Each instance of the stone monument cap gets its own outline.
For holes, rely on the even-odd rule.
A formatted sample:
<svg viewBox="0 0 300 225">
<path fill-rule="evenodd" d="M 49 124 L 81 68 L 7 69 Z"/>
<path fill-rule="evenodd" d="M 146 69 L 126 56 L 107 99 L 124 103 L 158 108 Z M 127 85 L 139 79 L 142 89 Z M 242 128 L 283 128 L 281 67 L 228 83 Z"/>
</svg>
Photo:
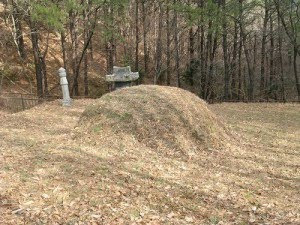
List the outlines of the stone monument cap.
<svg viewBox="0 0 300 225">
<path fill-rule="evenodd" d="M 131 72 L 131 68 L 130 66 L 124 67 L 120 67 L 114 66 L 113 69 L 113 74 L 110 75 L 106 75 L 106 81 L 109 82 L 128 82 L 137 80 L 139 77 L 139 73 L 137 72 Z"/>
</svg>

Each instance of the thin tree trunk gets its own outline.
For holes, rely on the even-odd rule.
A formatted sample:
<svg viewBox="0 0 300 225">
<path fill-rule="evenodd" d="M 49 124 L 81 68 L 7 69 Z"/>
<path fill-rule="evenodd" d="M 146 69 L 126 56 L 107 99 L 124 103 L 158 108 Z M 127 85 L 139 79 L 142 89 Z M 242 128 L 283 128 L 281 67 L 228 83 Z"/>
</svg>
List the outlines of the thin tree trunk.
<svg viewBox="0 0 300 225">
<path fill-rule="evenodd" d="M 210 53 L 212 49 L 212 21 L 211 19 L 209 20 L 208 31 L 206 43 L 206 48 L 204 62 L 204 68 L 201 81 L 202 87 L 202 98 L 205 99 L 207 98 L 207 91 L 209 87 L 208 86 L 208 65 Z"/>
<path fill-rule="evenodd" d="M 167 38 L 166 55 L 167 66 L 166 71 L 166 82 L 169 87 L 171 83 L 171 50 L 171 34 L 170 17 L 170 13 L 169 0 L 167 0 L 167 33 Z"/>
<path fill-rule="evenodd" d="M 237 63 L 238 45 L 238 24 L 239 23 L 235 22 L 234 29 L 233 50 L 232 56 L 231 71 L 232 76 L 231 89 L 232 99 L 237 99 L 237 94 L 238 96 L 237 89 L 237 79 L 236 75 L 237 69 Z"/>
<path fill-rule="evenodd" d="M 204 42 L 204 38 L 205 34 L 204 29 L 204 18 L 203 13 L 200 18 L 200 41 L 199 56 L 200 60 L 199 77 L 199 94 L 200 96 L 203 90 L 203 86 L 204 86 L 206 81 L 205 76 L 206 76 L 204 70 L 204 64 L 205 58 L 204 47 L 205 49 Z M 199 0 L 199 6 L 202 10 L 204 6 L 204 0 Z"/>
<path fill-rule="evenodd" d="M 248 100 L 252 101 L 254 98 L 254 81 L 253 64 L 251 65 L 250 55 L 248 47 L 246 45 L 246 34 L 244 30 L 243 23 L 242 18 L 241 20 L 242 11 L 240 11 L 240 29 L 242 38 L 241 38 L 243 49 L 244 47 L 244 52 L 246 60 L 248 70 L 249 80 L 249 84 L 247 89 L 248 91 Z M 240 0 L 240 10 L 242 10 L 242 4 L 243 0 Z M 256 41 L 255 39 L 255 44 L 254 48 L 256 48 Z M 246 85 L 246 79 L 244 82 L 244 85 Z M 254 51 L 256 51 L 255 49 Z"/>
<path fill-rule="evenodd" d="M 216 53 L 216 52 L 218 45 L 218 33 L 217 31 L 214 38 L 212 50 L 210 56 L 210 64 L 208 74 L 208 82 L 207 89 L 208 87 L 206 99 L 209 100 L 213 100 L 215 97 L 214 86 L 213 81 L 214 83 L 213 71 L 214 61 Z"/>
<path fill-rule="evenodd" d="M 23 35 L 23 30 L 21 18 L 21 13 L 18 7 L 16 0 L 12 0 L 12 4 L 13 8 L 12 17 L 14 23 L 15 31 L 15 37 L 17 45 L 19 56 L 24 60 L 26 59 L 26 55 L 24 42 Z"/>
<path fill-rule="evenodd" d="M 46 47 L 43 54 L 40 59 L 41 62 L 40 62 L 42 66 L 43 77 L 44 89 L 44 96 L 49 96 L 48 83 L 47 75 L 46 58 L 48 52 L 49 46 L 50 32 L 48 32 L 47 38 Z"/>
<path fill-rule="evenodd" d="M 84 75 L 84 92 L 85 96 L 88 96 L 89 94 L 89 90 L 88 75 L 88 52 L 86 52 L 84 58 L 84 69 L 83 67 Z"/>
<path fill-rule="evenodd" d="M 194 35 L 193 29 L 192 26 L 189 30 L 189 60 L 190 66 L 193 66 L 194 60 L 195 60 L 194 55 L 195 44 Z"/>
<path fill-rule="evenodd" d="M 275 73 L 274 64 L 274 41 L 273 24 L 272 15 L 270 15 L 270 67 L 269 84 L 269 89 L 268 87 L 269 92 L 268 97 L 269 97 L 273 98 L 274 86 L 275 86 L 273 82 L 274 82 Z"/>
<path fill-rule="evenodd" d="M 256 73 L 257 57 L 257 34 L 255 34 L 254 38 L 253 55 L 253 60 L 252 71 L 252 75 L 250 79 L 250 82 L 251 88 L 250 90 L 251 98 L 249 99 L 254 100 L 255 90 L 254 91 L 255 85 Z"/>
<path fill-rule="evenodd" d="M 79 94 L 78 80 L 76 77 L 76 70 L 78 62 L 78 35 L 76 17 L 76 13 L 75 13 L 72 11 L 69 12 L 70 23 L 70 27 L 69 25 L 71 39 L 72 47 L 71 49 L 72 53 L 72 66 L 73 80 L 73 84 L 74 90 L 72 87 L 71 95 L 75 94 L 77 97 Z M 73 91 L 75 92 L 74 94 Z"/>
<path fill-rule="evenodd" d="M 0 84 L 0 95 L 2 91 L 2 87 L 4 78 L 4 74 L 1 75 Z"/>
<path fill-rule="evenodd" d="M 35 69 L 36 75 L 37 89 L 37 93 L 39 98 L 42 98 L 44 93 L 43 90 L 43 66 L 41 63 L 40 58 L 42 58 L 39 46 L 39 41 L 38 32 L 33 21 L 32 22 L 30 17 L 29 21 L 30 25 L 29 23 L 31 33 L 31 37 L 32 47 L 34 57 Z"/>
<path fill-rule="evenodd" d="M 225 10 L 226 0 L 222 0 L 222 7 L 224 16 L 223 17 L 223 21 L 222 25 L 223 31 L 222 38 L 223 36 L 223 49 L 224 73 L 224 85 L 225 83 L 224 90 L 224 100 L 229 100 L 230 96 L 229 92 L 230 86 L 229 68 L 228 65 L 228 52 L 227 33 L 227 22 L 225 14 Z"/>
<path fill-rule="evenodd" d="M 282 46 L 282 27 L 281 29 L 279 14 L 278 17 L 278 46 L 279 62 L 280 72 L 281 90 L 281 97 L 284 102 L 286 102 L 285 85 L 284 75 L 283 66 Z"/>
<path fill-rule="evenodd" d="M 189 30 L 189 64 L 188 66 L 191 72 L 190 82 L 191 86 L 194 86 L 196 68 L 194 55 L 195 43 L 195 35 L 193 29 L 193 27 L 192 26 Z"/>
<path fill-rule="evenodd" d="M 113 34 L 110 35 L 112 36 L 108 38 L 106 38 L 105 42 L 106 54 L 106 58 L 107 64 L 106 62 L 107 68 L 107 73 L 110 74 L 113 72 L 114 60 L 114 41 Z M 109 17 L 110 19 L 109 23 L 106 22 L 105 27 L 109 28 L 107 29 L 112 29 L 113 19 L 113 9 L 111 8 L 107 5 L 104 9 L 104 17 Z"/>
<path fill-rule="evenodd" d="M 159 12 L 158 31 L 156 43 L 156 64 L 154 84 L 161 83 L 162 77 L 161 79 L 162 56 L 162 35 L 163 17 L 163 13 L 162 4 L 160 1 L 159 6 Z"/>
<path fill-rule="evenodd" d="M 142 14 L 143 26 L 143 30 L 144 48 L 144 76 L 148 76 L 149 69 L 148 68 L 149 60 L 148 43 L 147 41 L 148 27 L 146 19 L 146 0 L 143 0 L 142 9 Z M 141 82 L 143 81 L 143 77 L 141 77 Z"/>
<path fill-rule="evenodd" d="M 174 11 L 174 22 L 173 20 L 174 28 L 174 37 L 175 59 L 175 69 L 177 77 L 177 86 L 180 87 L 181 87 L 181 83 L 179 67 L 179 59 L 180 61 L 179 54 L 179 48 L 178 31 L 178 17 L 176 9 Z M 173 3 L 176 4 L 177 0 L 174 0 Z"/>
<path fill-rule="evenodd" d="M 42 62 L 40 62 L 42 66 L 43 79 L 44 89 L 44 95 L 45 97 L 49 96 L 48 83 L 47 74 L 47 70 L 45 57 L 41 57 L 40 60 Z"/>
<path fill-rule="evenodd" d="M 244 32 L 242 32 L 243 38 L 243 44 L 244 52 L 246 60 L 248 71 L 249 81 L 249 85 L 247 89 L 248 91 L 248 98 L 251 102 L 254 98 L 254 78 L 253 69 L 251 65 L 250 56 L 249 50 L 246 45 L 246 38 Z M 243 29 L 242 27 L 241 30 Z"/>
<path fill-rule="evenodd" d="M 139 37 L 139 0 L 135 0 L 135 45 L 136 43 L 135 52 L 135 70 L 138 71 L 139 71 L 139 40 L 140 42 Z"/>
<path fill-rule="evenodd" d="M 110 71 L 113 71 L 113 68 L 116 56 L 116 51 L 115 38 L 113 32 L 109 42 L 110 43 L 109 60 L 109 65 Z M 112 22 L 111 23 L 111 30 L 113 29 L 114 23 L 114 10 L 112 6 L 110 9 L 110 17 Z"/>
<path fill-rule="evenodd" d="M 211 32 L 209 32 L 209 36 L 207 46 L 207 53 L 205 54 L 209 53 L 209 68 L 208 70 L 206 79 L 207 79 L 206 83 L 207 83 L 204 95 L 205 99 L 209 100 L 211 99 L 212 101 L 215 97 L 214 86 L 213 67 L 215 63 L 214 61 L 216 53 L 216 52 L 218 45 L 218 41 L 219 31 L 218 28 L 215 32 L 214 39 L 213 37 L 213 33 Z M 219 2 L 218 5 L 218 10 L 217 17 L 219 14 L 219 9 L 221 5 L 221 2 Z M 211 27 L 211 24 L 208 26 Z M 212 40 L 213 38 L 213 42 Z"/>
<path fill-rule="evenodd" d="M 89 48 L 85 51 L 84 56 L 83 63 L 84 63 L 83 67 L 84 81 L 84 95 L 87 96 L 89 95 L 89 91 L 88 74 L 88 58 L 89 54 L 88 49 L 91 49 L 88 47 Z M 89 34 L 90 36 L 90 31 L 88 28 L 90 18 L 89 17 L 89 9 L 84 12 L 85 19 L 84 36 L 84 46 L 87 46 L 88 44 Z M 91 39 L 90 42 L 89 44 L 91 44 Z M 89 4 L 89 1 L 88 2 Z"/>
<path fill-rule="evenodd" d="M 297 63 L 298 50 L 297 47 L 294 47 L 293 65 L 294 73 L 296 84 L 297 91 L 298 97 L 299 102 L 300 100 L 300 81 L 298 76 Z"/>
<path fill-rule="evenodd" d="M 249 84 L 248 84 L 246 75 L 247 73 L 247 68 L 249 69 L 248 64 L 246 69 L 246 64 L 243 68 L 243 91 L 244 89 L 243 95 L 243 99 L 244 101 L 247 97 L 247 101 L 251 100 L 249 98 Z M 249 75 L 249 70 L 248 72 Z"/>
<path fill-rule="evenodd" d="M 242 88 L 243 84 L 242 77 L 242 57 L 243 39 L 242 31 L 240 28 L 239 36 L 239 40 L 238 57 L 238 100 L 242 100 L 243 96 Z M 242 18 L 242 8 L 243 0 L 239 0 L 239 18 L 240 26 L 241 28 Z"/>
<path fill-rule="evenodd" d="M 63 64 L 64 69 L 68 70 L 67 69 L 67 65 L 66 54 L 66 42 L 65 37 L 66 39 L 65 34 L 63 30 L 61 33 L 61 48 L 62 52 Z M 67 75 L 68 77 L 68 72 Z"/>
<path fill-rule="evenodd" d="M 238 56 L 238 100 L 242 100 L 242 42 L 241 37 L 239 43 Z M 241 36 L 241 34 L 239 35 Z"/>
<path fill-rule="evenodd" d="M 262 41 L 261 46 L 262 44 L 261 51 L 261 62 L 260 87 L 260 94 L 262 99 L 266 98 L 265 97 L 265 85 L 266 81 L 265 76 L 265 56 L 266 48 L 267 30 L 267 25 L 269 18 L 269 7 L 267 1 L 269 0 L 265 0 L 265 11 L 263 27 L 262 36 Z"/>
<path fill-rule="evenodd" d="M 90 40 L 89 47 L 89 49 L 88 47 L 90 58 L 89 58 L 92 62 L 94 59 L 94 51 L 93 44 L 93 40 Z M 90 21 L 91 18 L 90 17 L 91 14 L 90 13 L 92 5 L 92 0 L 87 0 L 88 4 L 88 10 L 89 12 L 87 16 L 88 21 Z"/>
<path fill-rule="evenodd" d="M 188 48 L 189 56 L 189 62 L 188 67 L 190 71 L 190 83 L 193 88 L 195 81 L 196 64 L 195 59 L 195 36 L 193 28 L 193 26 L 192 25 L 189 29 L 189 50 Z M 191 1 L 189 0 L 188 3 L 190 6 L 191 2 Z M 191 20 L 191 16 L 189 14 L 189 20 Z"/>
</svg>

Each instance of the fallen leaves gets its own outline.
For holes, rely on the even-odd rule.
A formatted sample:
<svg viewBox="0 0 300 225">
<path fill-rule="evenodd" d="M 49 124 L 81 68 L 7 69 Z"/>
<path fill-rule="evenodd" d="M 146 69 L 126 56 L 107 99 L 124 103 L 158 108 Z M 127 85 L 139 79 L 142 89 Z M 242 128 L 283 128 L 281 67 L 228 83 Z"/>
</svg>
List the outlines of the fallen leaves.
<svg viewBox="0 0 300 225">
<path fill-rule="evenodd" d="M 299 139 L 297 128 L 297 123 L 285 122 L 277 118 L 272 108 L 255 106 L 250 112 L 249 107 L 242 104 L 220 106 L 220 112 L 237 132 L 241 133 L 250 140 L 255 135 L 257 143 L 249 145 L 242 143 L 241 148 L 235 148 L 230 144 L 226 145 L 229 150 L 216 155 L 213 150 L 202 151 L 183 160 L 174 156 L 166 156 L 141 144 L 131 135 L 122 137 L 131 144 L 127 146 L 113 143 L 113 138 L 102 145 L 92 145 L 85 141 L 79 142 L 77 138 L 70 139 L 70 135 L 87 103 L 92 102 L 76 101 L 72 109 L 63 109 L 56 102 L 14 115 L 5 115 L 5 120 L 0 128 L 0 192 L 0 224 L 38 223 L 43 224 L 198 224 L 263 224 L 268 222 L 272 224 L 298 224 L 300 219 L 299 211 L 299 190 L 297 185 L 299 155 L 297 151 Z M 290 112 L 300 110 L 287 105 L 279 110 Z M 243 113 L 255 115 L 245 125 Z M 259 119 L 265 112 L 266 118 Z M 265 143 L 260 143 L 265 139 L 270 139 Z M 272 135 L 275 129 L 276 135 Z"/>
</svg>

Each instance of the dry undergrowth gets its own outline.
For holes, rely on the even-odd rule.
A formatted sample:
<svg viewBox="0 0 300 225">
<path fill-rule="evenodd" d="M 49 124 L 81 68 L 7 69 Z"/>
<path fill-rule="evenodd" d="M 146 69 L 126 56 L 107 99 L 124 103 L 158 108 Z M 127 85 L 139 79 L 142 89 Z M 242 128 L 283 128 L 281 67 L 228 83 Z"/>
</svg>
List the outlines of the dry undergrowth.
<svg viewBox="0 0 300 225">
<path fill-rule="evenodd" d="M 207 108 L 206 104 L 189 93 L 175 89 L 152 87 L 140 87 L 110 94 L 99 100 L 77 100 L 71 108 L 61 108 L 59 102 L 49 103 L 21 113 L 11 114 L 0 113 L 0 224 L 132 224 L 136 223 L 153 224 L 300 224 L 300 182 L 299 178 L 300 146 L 300 105 L 260 104 L 224 104 L 210 106 L 225 122 L 233 132 L 228 131 L 225 127 Z M 129 99 L 132 95 L 138 98 L 136 102 Z M 82 117 L 81 115 L 87 105 L 90 105 Z M 174 128 L 170 122 L 176 124 Z"/>
</svg>

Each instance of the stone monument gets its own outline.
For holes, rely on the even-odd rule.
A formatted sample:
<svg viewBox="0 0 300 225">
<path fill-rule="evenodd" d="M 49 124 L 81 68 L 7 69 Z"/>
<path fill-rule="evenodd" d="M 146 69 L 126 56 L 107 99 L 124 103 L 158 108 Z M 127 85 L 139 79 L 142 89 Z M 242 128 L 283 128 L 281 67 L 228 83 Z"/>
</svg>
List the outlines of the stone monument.
<svg viewBox="0 0 300 225">
<path fill-rule="evenodd" d="M 109 75 L 106 75 L 106 80 L 109 84 L 110 88 L 110 92 L 111 91 L 127 87 L 133 86 L 134 82 L 135 81 L 139 79 L 139 73 L 137 72 L 132 72 L 130 66 L 124 67 L 118 67 L 114 66 L 113 69 L 113 74 Z"/>
<path fill-rule="evenodd" d="M 58 73 L 60 77 L 60 83 L 62 90 L 63 97 L 62 104 L 64 106 L 71 106 L 71 100 L 69 92 L 68 82 L 66 76 L 66 70 L 64 68 L 60 68 L 58 71 Z"/>
</svg>

